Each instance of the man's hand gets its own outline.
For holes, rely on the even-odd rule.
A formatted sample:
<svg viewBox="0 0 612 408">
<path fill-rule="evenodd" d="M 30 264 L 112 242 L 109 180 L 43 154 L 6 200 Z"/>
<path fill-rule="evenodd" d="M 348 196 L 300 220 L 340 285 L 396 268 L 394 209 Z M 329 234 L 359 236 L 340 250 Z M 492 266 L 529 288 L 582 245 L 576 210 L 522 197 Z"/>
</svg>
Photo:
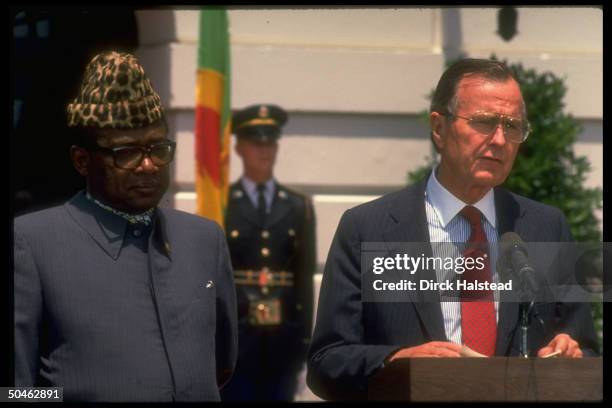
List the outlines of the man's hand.
<svg viewBox="0 0 612 408">
<path fill-rule="evenodd" d="M 548 345 L 542 348 L 538 352 L 538 357 L 542 357 L 551 353 L 559 351 L 560 352 L 559 357 L 575 358 L 579 358 L 583 357 L 583 353 L 579 347 L 579 344 L 568 335 L 564 333 L 560 333 L 554 337 Z"/>
<path fill-rule="evenodd" d="M 405 348 L 399 350 L 389 358 L 389 362 L 399 358 L 422 357 L 460 357 L 461 345 L 455 344 L 456 343 L 434 341 L 417 346 Z"/>
</svg>

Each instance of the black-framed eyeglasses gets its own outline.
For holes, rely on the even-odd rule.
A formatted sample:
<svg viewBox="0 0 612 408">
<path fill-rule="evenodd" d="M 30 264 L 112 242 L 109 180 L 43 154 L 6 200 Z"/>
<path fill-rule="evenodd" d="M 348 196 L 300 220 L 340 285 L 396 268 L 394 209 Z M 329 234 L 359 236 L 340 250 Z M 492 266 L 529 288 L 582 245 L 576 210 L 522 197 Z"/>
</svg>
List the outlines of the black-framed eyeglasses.
<svg viewBox="0 0 612 408">
<path fill-rule="evenodd" d="M 471 127 L 478 132 L 487 136 L 491 136 L 501 124 L 504 135 L 508 141 L 515 143 L 523 143 L 528 137 L 531 131 L 531 127 L 528 121 L 518 118 L 493 112 L 479 111 L 469 117 L 465 117 L 448 112 L 442 115 L 450 116 L 466 120 Z"/>
<path fill-rule="evenodd" d="M 176 144 L 176 142 L 170 140 L 151 144 L 147 146 L 120 146 L 112 148 L 108 148 L 99 146 L 92 146 L 90 150 L 102 151 L 112 153 L 115 166 L 122 169 L 132 170 L 138 168 L 146 155 L 151 159 L 152 163 L 158 166 L 163 166 L 168 164 L 173 160 Z"/>
</svg>

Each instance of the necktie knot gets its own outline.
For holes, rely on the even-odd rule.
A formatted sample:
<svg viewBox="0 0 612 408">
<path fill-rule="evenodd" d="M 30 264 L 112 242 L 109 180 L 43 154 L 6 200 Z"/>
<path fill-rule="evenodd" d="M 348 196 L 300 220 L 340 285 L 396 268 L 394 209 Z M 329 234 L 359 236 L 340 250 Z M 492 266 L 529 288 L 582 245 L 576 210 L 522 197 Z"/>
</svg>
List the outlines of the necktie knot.
<svg viewBox="0 0 612 408">
<path fill-rule="evenodd" d="M 257 184 L 256 188 L 258 193 L 261 194 L 263 194 L 265 191 L 265 184 L 263 183 L 259 183 L 261 184 Z"/>
<path fill-rule="evenodd" d="M 460 211 L 460 215 L 464 217 L 468 222 L 472 228 L 472 229 L 479 228 L 481 224 L 481 213 L 476 207 L 472 206 L 466 206 Z"/>
<path fill-rule="evenodd" d="M 472 243 L 477 242 L 486 242 L 487 238 L 481 220 L 481 212 L 476 207 L 472 206 L 466 206 L 461 210 L 460 215 L 466 219 L 470 225 L 471 233 L 468 241 Z"/>
</svg>

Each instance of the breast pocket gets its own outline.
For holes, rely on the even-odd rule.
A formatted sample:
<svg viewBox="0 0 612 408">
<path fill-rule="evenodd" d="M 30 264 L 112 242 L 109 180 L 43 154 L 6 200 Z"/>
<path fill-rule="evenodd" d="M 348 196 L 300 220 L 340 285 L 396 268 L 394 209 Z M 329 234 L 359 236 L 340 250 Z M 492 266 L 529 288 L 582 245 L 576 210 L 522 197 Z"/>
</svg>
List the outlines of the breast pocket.
<svg viewBox="0 0 612 408">
<path fill-rule="evenodd" d="M 195 322 L 199 326 L 214 326 L 216 319 L 216 291 L 215 282 L 212 280 L 205 280 L 197 285 L 196 292 L 194 299 L 189 310 L 189 319 Z"/>
</svg>

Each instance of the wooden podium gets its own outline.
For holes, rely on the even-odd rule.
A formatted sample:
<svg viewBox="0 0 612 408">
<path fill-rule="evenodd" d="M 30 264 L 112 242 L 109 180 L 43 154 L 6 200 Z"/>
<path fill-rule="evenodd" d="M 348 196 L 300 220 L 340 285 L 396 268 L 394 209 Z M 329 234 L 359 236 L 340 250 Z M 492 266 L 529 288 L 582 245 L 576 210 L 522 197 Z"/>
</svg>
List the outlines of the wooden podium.
<svg viewBox="0 0 612 408">
<path fill-rule="evenodd" d="M 419 358 L 395 360 L 377 373 L 370 380 L 368 386 L 368 400 L 430 401 L 601 401 L 603 397 L 603 373 L 601 356 L 579 359 L 547 358 L 492 357 L 494 358 Z"/>
</svg>

